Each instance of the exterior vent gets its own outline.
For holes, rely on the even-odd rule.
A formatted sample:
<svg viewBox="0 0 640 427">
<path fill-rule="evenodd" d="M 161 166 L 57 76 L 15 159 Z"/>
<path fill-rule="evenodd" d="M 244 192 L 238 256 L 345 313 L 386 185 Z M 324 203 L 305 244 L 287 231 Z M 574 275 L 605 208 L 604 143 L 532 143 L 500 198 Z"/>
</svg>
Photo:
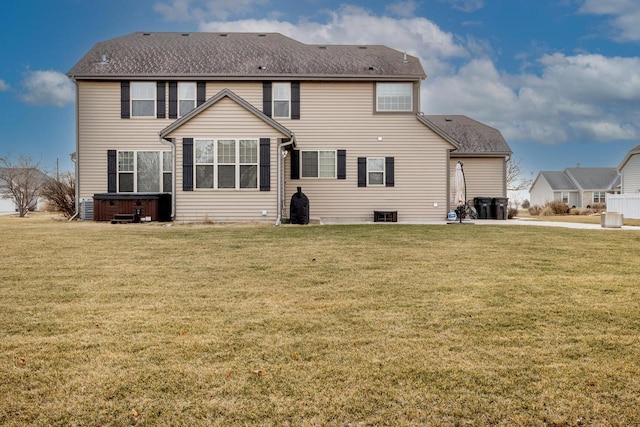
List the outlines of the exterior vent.
<svg viewBox="0 0 640 427">
<path fill-rule="evenodd" d="M 144 33 L 141 35 L 146 36 L 151 36 L 151 33 Z"/>
<path fill-rule="evenodd" d="M 258 34 L 258 37 L 266 37 L 266 34 L 262 33 Z"/>
<path fill-rule="evenodd" d="M 327 49 L 327 46 L 319 46 L 319 49 Z"/>
<path fill-rule="evenodd" d="M 183 37 L 187 37 L 191 35 L 188 33 L 183 33 L 181 34 Z"/>
<path fill-rule="evenodd" d="M 359 46 L 359 49 L 367 49 L 367 46 Z"/>
<path fill-rule="evenodd" d="M 94 212 L 93 199 L 81 199 L 80 204 L 80 215 L 82 220 L 93 220 L 94 214 Z"/>
<path fill-rule="evenodd" d="M 226 37 L 229 35 L 225 33 L 222 33 L 218 35 L 221 37 Z"/>
</svg>

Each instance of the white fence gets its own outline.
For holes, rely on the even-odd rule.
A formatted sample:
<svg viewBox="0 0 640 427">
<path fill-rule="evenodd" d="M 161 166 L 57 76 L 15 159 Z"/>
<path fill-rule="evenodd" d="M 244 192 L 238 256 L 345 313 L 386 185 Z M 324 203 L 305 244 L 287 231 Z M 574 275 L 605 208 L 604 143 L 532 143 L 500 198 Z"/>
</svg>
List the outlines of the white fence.
<svg viewBox="0 0 640 427">
<path fill-rule="evenodd" d="M 607 212 L 613 212 L 622 213 L 625 219 L 640 219 L 640 194 L 632 193 L 634 194 L 623 194 L 619 195 L 607 194 L 606 199 Z"/>
</svg>

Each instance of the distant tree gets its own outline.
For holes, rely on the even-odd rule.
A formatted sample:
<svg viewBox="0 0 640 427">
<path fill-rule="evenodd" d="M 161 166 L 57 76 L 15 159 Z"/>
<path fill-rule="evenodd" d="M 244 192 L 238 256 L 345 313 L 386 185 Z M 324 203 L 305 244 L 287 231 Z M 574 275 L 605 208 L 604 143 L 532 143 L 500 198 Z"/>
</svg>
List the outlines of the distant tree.
<svg viewBox="0 0 640 427">
<path fill-rule="evenodd" d="M 29 211 L 36 208 L 43 184 L 46 180 L 46 175 L 40 171 L 40 162 L 34 162 L 30 157 L 20 156 L 15 162 L 10 156 L 0 157 L 0 184 L 5 189 L 3 197 L 12 199 L 17 207 L 20 217 L 24 217 Z"/>
<path fill-rule="evenodd" d="M 522 208 L 527 209 L 530 207 L 530 201 L 527 199 L 525 199 L 521 204 Z"/>
<path fill-rule="evenodd" d="M 57 178 L 51 178 L 46 180 L 42 188 L 41 195 L 48 200 L 51 206 L 61 213 L 67 218 L 71 218 L 75 213 L 75 177 L 73 173 L 69 172 L 61 173 Z"/>
<path fill-rule="evenodd" d="M 507 162 L 506 171 L 506 175 L 507 191 L 519 191 L 528 189 L 532 181 L 531 179 L 521 178 L 522 171 L 520 164 L 522 159 L 515 160 L 512 156 Z"/>
</svg>

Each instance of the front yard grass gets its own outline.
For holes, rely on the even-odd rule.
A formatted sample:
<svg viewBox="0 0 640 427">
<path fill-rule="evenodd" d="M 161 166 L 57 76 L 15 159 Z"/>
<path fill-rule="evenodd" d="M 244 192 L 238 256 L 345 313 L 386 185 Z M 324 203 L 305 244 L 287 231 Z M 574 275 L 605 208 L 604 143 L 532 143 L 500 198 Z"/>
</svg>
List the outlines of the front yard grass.
<svg viewBox="0 0 640 427">
<path fill-rule="evenodd" d="M 396 225 L 330 226 L 194 225 L 68 223 L 56 217 L 37 215 L 29 218 L 0 217 L 0 295 L 0 426 L 236 425 L 310 426 L 315 425 L 564 425 L 633 425 L 638 423 L 640 387 L 640 231 L 582 230 L 519 226 Z"/>
</svg>

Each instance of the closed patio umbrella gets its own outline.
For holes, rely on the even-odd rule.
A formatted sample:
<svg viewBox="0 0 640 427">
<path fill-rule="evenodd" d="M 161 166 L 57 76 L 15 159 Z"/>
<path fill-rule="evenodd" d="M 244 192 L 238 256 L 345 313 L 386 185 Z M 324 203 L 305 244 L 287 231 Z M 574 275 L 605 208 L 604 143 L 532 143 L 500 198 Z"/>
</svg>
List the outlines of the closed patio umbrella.
<svg viewBox="0 0 640 427">
<path fill-rule="evenodd" d="M 458 161 L 456 165 L 455 176 L 455 201 L 457 205 L 461 205 L 465 204 L 466 200 L 466 189 L 464 173 L 462 167 L 463 165 L 461 161 Z"/>
</svg>

